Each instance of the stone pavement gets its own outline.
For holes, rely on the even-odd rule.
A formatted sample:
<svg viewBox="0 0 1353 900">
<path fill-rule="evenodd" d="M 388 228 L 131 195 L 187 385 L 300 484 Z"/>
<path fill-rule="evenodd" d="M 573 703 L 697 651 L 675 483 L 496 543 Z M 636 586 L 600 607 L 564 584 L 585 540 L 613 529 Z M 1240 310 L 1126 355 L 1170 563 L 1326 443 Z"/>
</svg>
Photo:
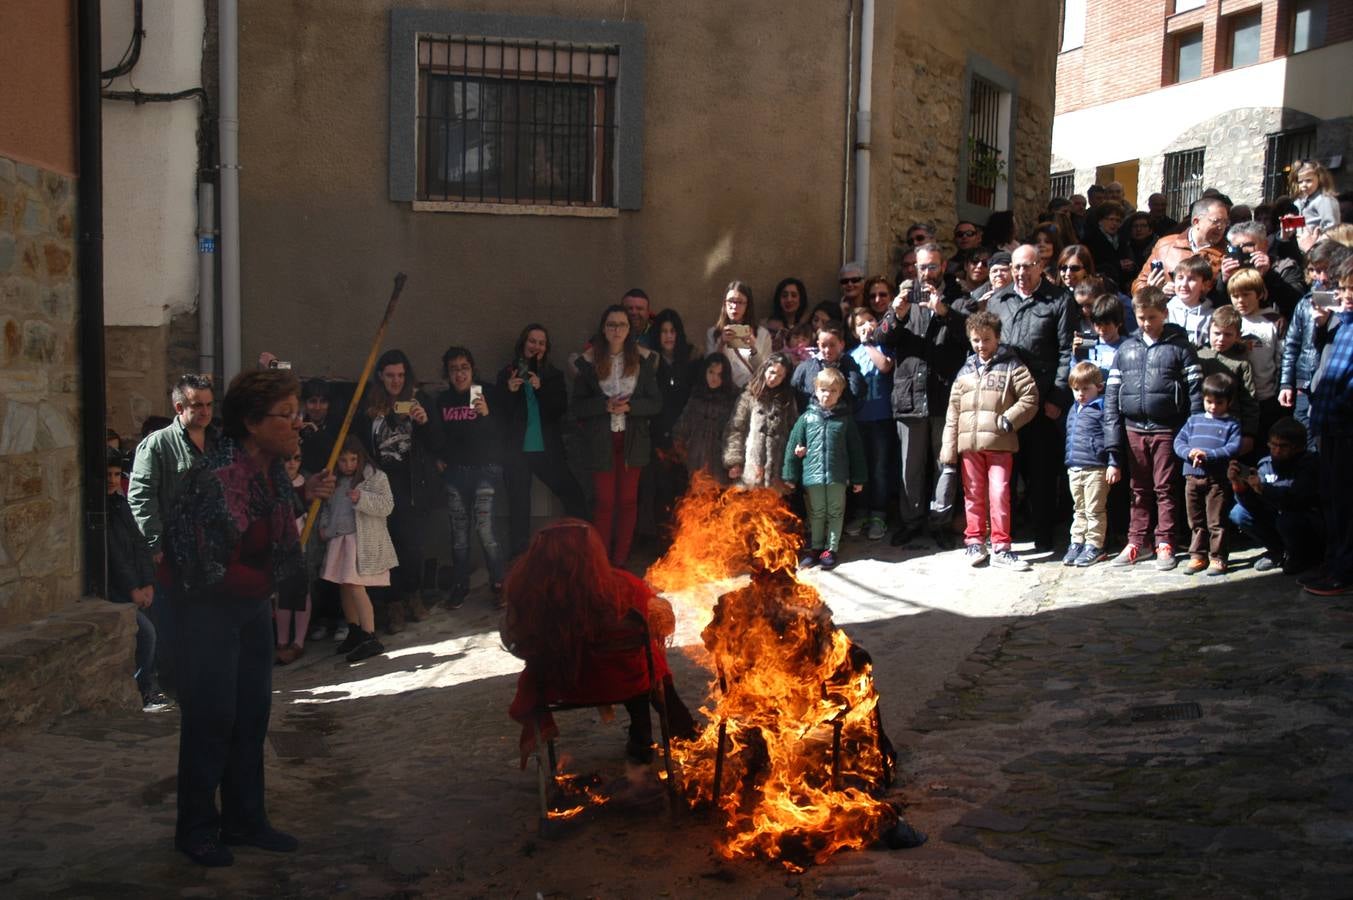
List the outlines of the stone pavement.
<svg viewBox="0 0 1353 900">
<path fill-rule="evenodd" d="M 712 852 L 710 823 L 687 813 L 668 818 L 641 804 L 615 804 L 586 812 L 553 841 L 536 836 L 534 777 L 517 769 L 515 727 L 504 715 L 519 665 L 497 647 L 493 611 L 482 595 L 456 614 L 443 612 L 389 641 L 390 655 L 353 668 L 337 662 L 323 642 L 277 677 L 268 776 L 272 818 L 305 841 L 294 857 L 243 851 L 229 870 L 199 871 L 171 849 L 177 715 L 78 714 L 0 748 L 0 892 L 7 896 L 837 897 L 864 896 L 1348 896 L 1353 879 L 1353 718 L 1353 604 L 1309 599 L 1283 576 L 1240 569 L 1221 579 L 1102 567 L 1077 572 L 1046 561 L 1025 574 L 966 569 L 955 553 L 935 554 L 922 542 L 901 550 L 857 543 L 847 550 L 877 554 L 813 576 L 849 634 L 873 653 L 885 724 L 902 755 L 898 799 L 931 841 L 916 851 L 847 853 L 797 876 L 758 862 L 725 863 Z M 561 744 L 574 769 L 619 779 L 624 720 L 604 726 L 581 711 L 563 718 Z M 699 700 L 706 677 L 693 660 L 673 652 L 674 670 L 687 700 Z"/>
</svg>

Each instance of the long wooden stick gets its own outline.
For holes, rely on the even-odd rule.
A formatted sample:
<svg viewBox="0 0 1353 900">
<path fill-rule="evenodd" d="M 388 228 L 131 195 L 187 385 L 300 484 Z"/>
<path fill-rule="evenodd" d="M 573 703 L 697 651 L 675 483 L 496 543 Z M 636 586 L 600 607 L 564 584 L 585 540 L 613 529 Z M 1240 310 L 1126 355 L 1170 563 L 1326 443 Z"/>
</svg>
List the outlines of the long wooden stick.
<svg viewBox="0 0 1353 900">
<path fill-rule="evenodd" d="M 355 414 L 373 369 L 388 326 L 393 316 L 407 276 L 401 272 L 395 276 L 393 290 L 372 344 L 346 413 L 325 467 L 326 471 L 333 471 Z M 300 540 L 303 549 L 307 544 L 320 510 L 321 501 L 315 498 L 310 504 Z"/>
</svg>

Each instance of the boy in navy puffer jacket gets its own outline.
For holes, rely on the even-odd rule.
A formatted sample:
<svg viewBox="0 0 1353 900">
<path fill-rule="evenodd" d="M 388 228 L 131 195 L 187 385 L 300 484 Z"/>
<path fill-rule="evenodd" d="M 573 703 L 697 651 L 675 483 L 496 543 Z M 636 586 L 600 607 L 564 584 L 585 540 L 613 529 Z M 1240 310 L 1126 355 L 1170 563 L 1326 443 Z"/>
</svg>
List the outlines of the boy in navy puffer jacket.
<svg viewBox="0 0 1353 900">
<path fill-rule="evenodd" d="M 1176 494 L 1180 481 L 1179 466 L 1173 452 L 1173 438 L 1191 414 L 1202 412 L 1201 371 L 1197 356 L 1182 327 L 1167 323 L 1167 301 L 1161 289 L 1147 286 L 1134 293 L 1133 306 L 1140 330 L 1119 347 L 1107 382 L 1105 415 L 1112 446 L 1126 448 L 1131 482 L 1131 510 L 1127 544 L 1111 564 L 1130 565 L 1137 561 L 1149 531 L 1153 510 L 1156 514 L 1155 543 L 1157 569 L 1166 570 L 1175 568 L 1174 539 L 1177 522 Z"/>
<path fill-rule="evenodd" d="M 1103 373 L 1095 363 L 1084 360 L 1073 367 L 1068 378 L 1075 402 L 1067 413 L 1065 456 L 1074 508 L 1069 547 L 1062 563 L 1067 566 L 1088 567 L 1103 559 L 1107 525 L 1107 510 L 1110 486 L 1120 480 L 1118 450 L 1108 438 L 1102 397 Z"/>
</svg>

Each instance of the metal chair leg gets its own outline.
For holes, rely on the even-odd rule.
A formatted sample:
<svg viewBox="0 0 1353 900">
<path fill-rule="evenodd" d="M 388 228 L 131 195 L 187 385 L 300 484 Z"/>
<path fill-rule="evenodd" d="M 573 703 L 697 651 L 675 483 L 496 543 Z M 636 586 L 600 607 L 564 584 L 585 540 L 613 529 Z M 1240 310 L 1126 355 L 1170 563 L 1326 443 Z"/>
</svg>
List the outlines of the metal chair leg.
<svg viewBox="0 0 1353 900">
<path fill-rule="evenodd" d="M 533 725 L 535 741 L 535 757 L 537 774 L 539 798 L 539 825 L 538 832 L 543 837 L 547 837 L 550 825 L 548 803 L 548 786 L 544 762 L 544 750 L 540 726 L 539 717 L 533 719 Z"/>
</svg>

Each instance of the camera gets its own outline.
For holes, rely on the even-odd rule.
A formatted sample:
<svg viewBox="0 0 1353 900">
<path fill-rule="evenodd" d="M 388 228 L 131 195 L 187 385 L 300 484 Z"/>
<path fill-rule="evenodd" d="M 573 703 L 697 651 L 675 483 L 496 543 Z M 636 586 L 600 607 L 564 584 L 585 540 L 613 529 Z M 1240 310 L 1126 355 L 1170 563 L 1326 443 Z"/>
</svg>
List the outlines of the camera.
<svg viewBox="0 0 1353 900">
<path fill-rule="evenodd" d="M 1159 260 L 1153 260 L 1150 265 L 1150 270 L 1154 273 L 1163 271 L 1164 267 L 1163 261 Z"/>
<path fill-rule="evenodd" d="M 269 361 L 268 366 L 270 369 L 289 370 L 293 367 L 291 362 L 274 359 Z"/>
<path fill-rule="evenodd" d="M 1252 255 L 1247 251 L 1242 248 L 1233 245 L 1229 245 L 1226 252 L 1226 256 L 1236 261 L 1242 267 L 1248 267 L 1252 266 Z"/>
</svg>

